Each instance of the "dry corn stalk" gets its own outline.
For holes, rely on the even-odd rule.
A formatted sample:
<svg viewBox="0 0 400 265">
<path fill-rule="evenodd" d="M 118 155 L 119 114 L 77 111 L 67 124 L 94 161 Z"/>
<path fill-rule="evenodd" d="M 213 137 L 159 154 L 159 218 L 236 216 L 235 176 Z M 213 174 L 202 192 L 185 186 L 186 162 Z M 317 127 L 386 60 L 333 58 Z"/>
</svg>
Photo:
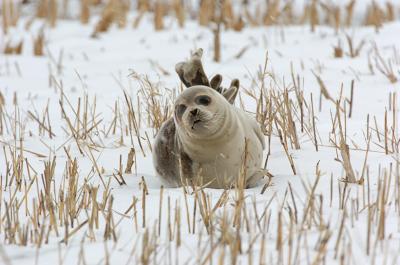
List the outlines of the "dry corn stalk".
<svg viewBox="0 0 400 265">
<path fill-rule="evenodd" d="M 38 5 L 37 3 L 36 16 L 39 18 L 47 18 L 49 12 L 48 10 L 49 0 L 39 0 Z"/>
<path fill-rule="evenodd" d="M 350 161 L 349 146 L 345 143 L 343 137 L 340 141 L 340 151 L 342 158 L 342 163 L 344 170 L 345 168 L 346 176 L 346 181 L 352 183 L 357 183 L 357 181 Z"/>
<path fill-rule="evenodd" d="M 7 35 L 9 23 L 8 10 L 7 0 L 3 0 L 2 3 L 2 23 L 3 33 Z"/>
<path fill-rule="evenodd" d="M 283 22 L 287 24 L 294 24 L 295 22 L 295 16 L 293 10 L 293 3 L 292 1 L 288 1 L 283 7 L 281 11 L 281 13 L 283 17 Z"/>
<path fill-rule="evenodd" d="M 365 20 L 365 24 L 367 25 L 371 25 L 375 27 L 377 33 L 382 26 L 382 23 L 383 25 L 385 15 L 384 12 L 374 0 L 371 5 L 368 7 L 366 16 Z"/>
<path fill-rule="evenodd" d="M 395 9 L 392 3 L 390 2 L 386 2 L 386 20 L 389 21 L 394 21 L 396 18 L 395 13 Z"/>
<path fill-rule="evenodd" d="M 319 0 L 313 0 L 310 7 L 310 19 L 311 31 L 314 32 L 315 32 L 315 28 L 319 23 L 319 19 L 317 5 L 317 1 Z"/>
<path fill-rule="evenodd" d="M 334 6 L 334 15 L 333 13 L 334 23 L 335 33 L 338 34 L 341 22 L 341 11 L 340 7 L 336 6 L 335 8 Z"/>
<path fill-rule="evenodd" d="M 178 21 L 179 27 L 183 28 L 184 26 L 185 19 L 184 8 L 183 3 L 179 0 L 174 0 L 174 9 L 176 17 Z"/>
<path fill-rule="evenodd" d="M 49 5 L 49 12 L 48 17 L 49 23 L 51 27 L 55 27 L 56 25 L 57 18 L 58 14 L 58 4 L 57 0 L 50 0 Z"/>
<path fill-rule="evenodd" d="M 127 22 L 127 14 L 130 8 L 130 1 L 126 0 L 114 0 L 114 8 L 115 12 L 114 19 L 117 24 L 119 28 L 123 28 L 126 26 Z"/>
<path fill-rule="evenodd" d="M 350 35 L 346 34 L 346 38 L 349 48 L 349 53 L 348 51 L 347 55 L 353 58 L 359 56 L 361 51 L 365 44 L 365 40 L 364 39 L 360 41 L 360 42 L 357 46 L 357 47 L 354 46 L 355 44 L 352 37 Z"/>
<path fill-rule="evenodd" d="M 109 27 L 115 22 L 121 28 L 126 26 L 127 17 L 127 13 L 129 9 L 129 1 L 125 0 L 109 0 L 109 1 L 104 8 L 102 14 L 100 21 L 96 25 L 95 29 L 91 37 L 96 37 L 98 33 L 104 32 L 108 31 Z"/>
<path fill-rule="evenodd" d="M 213 31 L 214 35 L 214 61 L 216 62 L 220 62 L 221 56 L 221 51 L 220 36 L 220 32 L 221 24 L 219 23 L 217 23 L 216 27 Z"/>
<path fill-rule="evenodd" d="M 203 26 L 207 26 L 213 17 L 214 16 L 215 8 L 215 4 L 213 0 L 204 0 L 200 2 L 199 19 L 199 24 Z"/>
<path fill-rule="evenodd" d="M 92 35 L 92 36 L 96 36 L 99 33 L 108 31 L 108 30 L 112 23 L 114 19 L 114 13 L 111 6 L 109 5 L 108 5 L 103 9 L 102 14 L 102 15 L 99 21 L 96 25 L 95 29 Z M 108 2 L 111 3 L 111 2 L 112 1 Z"/>
<path fill-rule="evenodd" d="M 9 10 L 9 22 L 11 26 L 15 26 L 17 25 L 18 15 L 15 8 L 15 1 L 9 0 L 9 6 L 8 4 Z"/>
<path fill-rule="evenodd" d="M 137 3 L 137 10 L 140 12 L 146 12 L 150 10 L 150 5 L 149 0 L 138 0 Z"/>
<path fill-rule="evenodd" d="M 22 39 L 19 43 L 14 46 L 12 46 L 10 42 L 7 42 L 4 49 L 4 54 L 18 54 L 18 55 L 22 53 L 23 45 L 23 41 Z"/>
<path fill-rule="evenodd" d="M 309 4 L 305 4 L 303 9 L 303 13 L 299 20 L 299 24 L 304 24 L 309 20 L 310 16 L 311 5 Z"/>
<path fill-rule="evenodd" d="M 42 28 L 34 40 L 33 39 L 34 44 L 33 46 L 34 50 L 33 51 L 35 56 L 43 56 L 44 54 L 44 42 L 45 40 L 44 31 Z"/>
<path fill-rule="evenodd" d="M 139 11 L 139 13 L 135 19 L 134 18 L 133 24 L 133 28 L 137 28 L 139 26 L 140 22 L 143 17 L 145 13 L 145 11 Z"/>
<path fill-rule="evenodd" d="M 339 40 L 337 46 L 332 47 L 334 48 L 334 57 L 337 58 L 342 58 L 343 56 L 343 51 L 342 46 L 340 41 Z"/>
<path fill-rule="evenodd" d="M 223 0 L 222 3 L 223 21 L 225 25 L 227 28 L 231 28 L 235 20 L 235 17 L 231 1 L 229 0 Z"/>
<path fill-rule="evenodd" d="M 129 154 L 128 153 L 127 163 L 125 171 L 126 174 L 131 174 L 132 172 L 132 167 L 134 163 L 135 159 L 135 149 L 133 148 L 131 148 Z"/>
<path fill-rule="evenodd" d="M 213 28 L 214 38 L 214 61 L 216 62 L 220 62 L 221 56 L 221 42 L 220 38 L 221 32 L 221 25 L 223 21 L 223 13 L 224 13 L 221 6 L 217 6 L 217 8 L 213 9 L 215 13 L 214 12 L 213 20 L 216 24 L 214 30 Z"/>
<path fill-rule="evenodd" d="M 325 85 L 325 84 L 320 76 L 313 71 L 312 72 L 313 74 L 317 80 L 318 83 L 321 91 L 321 93 L 325 98 L 326 99 L 332 101 L 334 104 L 335 102 L 335 101 L 331 96 L 328 91 Z"/>
<path fill-rule="evenodd" d="M 374 51 L 374 55 L 375 65 L 378 70 L 392 83 L 396 83 L 398 80 L 395 70 L 394 71 L 392 61 L 391 59 L 387 59 L 385 60 L 381 55 L 379 51 L 377 46 L 375 44 Z"/>
<path fill-rule="evenodd" d="M 341 114 L 340 106 L 339 105 L 339 101 L 337 101 L 336 104 L 336 112 L 337 120 L 339 127 L 339 134 L 340 142 L 339 147 L 342 160 L 340 161 L 345 171 L 346 175 L 345 181 L 351 183 L 357 183 L 357 182 L 352 165 L 350 159 L 349 147 L 346 143 L 345 136 L 346 132 L 343 131 L 342 123 L 340 118 Z M 346 116 L 343 117 L 346 119 Z"/>
<path fill-rule="evenodd" d="M 80 20 L 82 24 L 87 24 L 89 22 L 90 14 L 89 0 L 81 0 L 81 7 Z"/>
<path fill-rule="evenodd" d="M 240 16 L 234 21 L 232 26 L 233 30 L 238 31 L 242 31 L 242 28 L 243 30 L 245 24 L 244 23 L 243 18 L 242 20 L 242 16 Z"/>
<path fill-rule="evenodd" d="M 345 23 L 348 28 L 351 25 L 353 16 L 354 8 L 356 1 L 357 0 L 352 0 L 346 5 L 345 9 L 346 7 L 346 15 L 345 20 L 346 18 Z"/>
<path fill-rule="evenodd" d="M 158 0 L 155 4 L 154 11 L 154 24 L 155 30 L 159 31 L 160 30 L 164 29 L 163 19 L 164 7 L 162 3 Z"/>
<path fill-rule="evenodd" d="M 267 3 L 267 9 L 266 13 L 264 17 L 264 25 L 271 25 L 276 24 L 276 20 L 279 16 L 280 11 L 279 10 L 280 0 L 268 0 Z"/>
</svg>

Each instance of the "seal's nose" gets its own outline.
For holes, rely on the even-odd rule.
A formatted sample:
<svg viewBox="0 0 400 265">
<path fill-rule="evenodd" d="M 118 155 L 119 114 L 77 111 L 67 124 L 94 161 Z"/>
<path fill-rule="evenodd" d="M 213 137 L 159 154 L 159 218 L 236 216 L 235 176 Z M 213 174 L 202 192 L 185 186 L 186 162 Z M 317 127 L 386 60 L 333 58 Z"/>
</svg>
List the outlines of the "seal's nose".
<svg viewBox="0 0 400 265">
<path fill-rule="evenodd" d="M 200 111 L 196 108 L 192 110 L 189 112 L 193 115 L 191 116 L 196 116 L 199 112 Z"/>
</svg>

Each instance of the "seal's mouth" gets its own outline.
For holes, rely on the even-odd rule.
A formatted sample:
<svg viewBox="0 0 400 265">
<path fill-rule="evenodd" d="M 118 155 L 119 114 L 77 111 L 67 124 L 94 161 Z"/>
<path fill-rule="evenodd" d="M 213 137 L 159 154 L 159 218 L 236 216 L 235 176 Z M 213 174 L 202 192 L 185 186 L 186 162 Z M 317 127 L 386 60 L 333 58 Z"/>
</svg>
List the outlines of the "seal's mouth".
<svg viewBox="0 0 400 265">
<path fill-rule="evenodd" d="M 195 119 L 197 120 L 194 120 L 191 128 L 193 131 L 195 129 L 195 125 L 203 121 L 199 119 Z"/>
</svg>

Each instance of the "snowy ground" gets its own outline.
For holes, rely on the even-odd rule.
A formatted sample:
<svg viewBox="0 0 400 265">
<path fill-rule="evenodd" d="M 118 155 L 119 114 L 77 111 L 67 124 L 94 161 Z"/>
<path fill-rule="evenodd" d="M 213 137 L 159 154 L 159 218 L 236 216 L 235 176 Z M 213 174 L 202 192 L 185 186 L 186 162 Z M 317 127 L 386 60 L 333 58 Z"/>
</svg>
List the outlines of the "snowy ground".
<svg viewBox="0 0 400 265">
<path fill-rule="evenodd" d="M 154 32 L 148 16 L 137 29 L 113 29 L 96 39 L 90 38 L 95 20 L 88 27 L 72 21 L 60 21 L 56 29 L 45 29 L 46 42 L 45 57 L 33 57 L 30 46 L 32 35 L 25 32 L 23 21 L 11 32 L 12 39 L 25 38 L 23 55 L 0 55 L 0 91 L 4 98 L 3 120 L 4 132 L 0 137 L 1 212 L 0 233 L 0 264 L 235 264 L 379 264 L 400 264 L 400 215 L 399 134 L 397 129 L 400 82 L 392 83 L 376 68 L 374 44 L 385 60 L 390 58 L 395 73 L 400 79 L 400 22 L 385 24 L 378 34 L 373 27 L 348 28 L 336 35 L 332 28 L 321 26 L 312 34 L 308 26 L 248 28 L 241 32 L 222 31 L 222 62 L 213 62 L 213 35 L 211 30 L 189 21 L 183 30 L 172 20 L 165 22 L 172 26 L 162 32 Z M 318 146 L 317 152 L 311 135 L 300 131 L 299 116 L 294 117 L 301 149 L 289 148 L 297 174 L 293 173 L 275 127 L 271 139 L 271 154 L 267 167 L 274 177 L 270 186 L 261 194 L 263 185 L 246 191 L 238 225 L 233 225 L 240 192 L 206 189 L 202 192 L 184 194 L 183 189 L 161 188 L 152 166 L 151 144 L 156 132 L 149 121 L 148 104 L 135 75 L 146 76 L 158 91 L 160 101 L 170 103 L 181 87 L 173 66 L 188 57 L 190 51 L 201 47 L 205 50 L 203 61 L 207 75 L 222 74 L 226 86 L 234 77 L 241 80 L 241 100 L 235 103 L 253 113 L 256 108 L 256 101 L 246 94 L 245 90 L 259 91 L 261 74 L 268 51 L 267 75 L 263 77 L 267 90 L 281 91 L 292 84 L 291 68 L 300 78 L 305 100 L 308 105 L 313 94 Z M 350 157 L 357 179 L 364 177 L 362 185 L 342 183 L 345 174 L 342 164 L 334 159 L 341 159 L 340 153 L 330 140 L 334 138 L 332 122 L 336 114 L 336 104 L 324 98 L 320 101 L 321 89 L 312 71 L 320 75 L 331 97 L 342 102 L 350 98 L 350 83 L 354 80 L 352 116 L 346 119 L 347 144 L 350 148 Z M 77 202 L 88 202 L 66 226 L 60 207 L 69 185 L 64 173 L 73 158 L 77 159 L 79 184 Z M 44 163 L 54 159 L 56 163 L 50 189 L 56 213 L 57 229 L 50 225 L 49 212 L 35 214 L 34 205 L 40 201 L 40 193 L 45 193 L 43 181 Z M 345 33 L 353 37 L 356 44 L 365 39 L 365 44 L 358 57 L 333 58 L 333 48 L 340 38 L 345 54 L 348 50 Z M 127 185 L 120 185 L 112 175 L 119 171 L 120 159 L 125 168 L 128 153 L 133 146 L 136 152 L 136 161 L 133 174 L 123 174 Z M 131 99 L 138 120 L 139 134 L 129 132 L 128 110 L 124 90 Z M 100 208 L 98 228 L 89 221 L 94 207 L 87 190 L 99 187 L 97 203 Z M 20 189 L 16 188 L 11 160 L 22 156 L 22 184 Z M 70 131 L 83 133 L 87 129 L 75 119 L 80 101 L 79 115 L 83 121 L 86 102 L 89 132 L 76 140 Z M 385 110 L 387 114 L 389 153 L 385 155 Z M 36 33 L 42 24 L 36 20 L 29 31 Z M 144 197 L 142 176 L 149 192 Z M 106 236 L 110 222 L 114 232 Z M 109 205 L 112 209 L 112 221 L 106 221 L 110 214 Z M 245 51 L 240 58 L 234 58 L 245 47 Z M 372 134 L 368 148 L 367 131 Z M 28 239 L 26 245 L 22 244 L 24 233 Z M 295 96 L 292 90 L 290 96 L 296 106 Z M 42 129 L 35 117 L 48 129 Z M 9 205 L 19 204 L 18 211 Z M 304 119 L 311 120 L 308 110 Z M 10 217 L 6 207 L 12 208 Z"/>
</svg>

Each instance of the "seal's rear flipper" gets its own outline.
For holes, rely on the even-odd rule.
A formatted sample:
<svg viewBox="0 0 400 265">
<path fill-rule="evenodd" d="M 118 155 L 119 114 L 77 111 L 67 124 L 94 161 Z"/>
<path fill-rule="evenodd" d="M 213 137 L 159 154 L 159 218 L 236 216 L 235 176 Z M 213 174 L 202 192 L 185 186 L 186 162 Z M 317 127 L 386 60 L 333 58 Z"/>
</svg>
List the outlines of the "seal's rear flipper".
<svg viewBox="0 0 400 265">
<path fill-rule="evenodd" d="M 199 85 L 210 86 L 209 81 L 204 71 L 201 59 L 203 52 L 201 48 L 194 52 L 189 60 L 185 62 L 181 62 L 175 65 L 175 69 L 181 80 L 187 88 L 188 87 Z"/>
<path fill-rule="evenodd" d="M 222 82 L 222 76 L 219 74 L 216 75 L 211 79 L 210 84 L 211 88 L 212 88 L 220 93 L 222 93 L 222 89 L 223 90 L 221 86 L 220 86 Z"/>
<path fill-rule="evenodd" d="M 215 90 L 219 93 L 223 95 L 231 104 L 233 104 L 238 93 L 239 85 L 239 80 L 237 79 L 232 80 L 230 87 L 227 90 L 221 87 L 222 80 L 222 76 L 219 74 L 217 74 L 209 81 L 206 74 L 205 74 L 201 59 L 204 51 L 200 48 L 193 53 L 188 61 L 182 62 L 175 65 L 175 69 L 180 79 L 184 85 L 188 88 L 197 85 L 201 85 L 213 88 Z"/>
<path fill-rule="evenodd" d="M 233 79 L 231 83 L 230 87 L 221 94 L 227 99 L 229 103 L 233 104 L 235 100 L 238 93 L 240 84 L 238 79 Z"/>
</svg>

